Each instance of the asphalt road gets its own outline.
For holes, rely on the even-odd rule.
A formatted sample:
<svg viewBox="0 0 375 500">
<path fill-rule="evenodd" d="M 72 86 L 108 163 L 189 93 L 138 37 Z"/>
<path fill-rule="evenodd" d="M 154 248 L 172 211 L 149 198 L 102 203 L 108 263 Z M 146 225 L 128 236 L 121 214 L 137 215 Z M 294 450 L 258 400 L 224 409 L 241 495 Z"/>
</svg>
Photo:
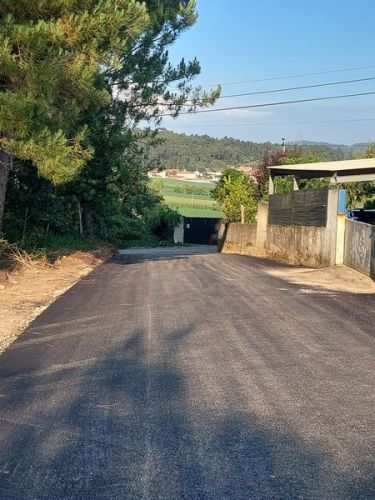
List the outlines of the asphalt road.
<svg viewBox="0 0 375 500">
<path fill-rule="evenodd" d="M 249 257 L 213 254 L 177 255 L 170 254 L 123 255 L 96 269 L 48 308 L 0 358 L 0 499 L 204 499 L 366 499 L 375 498 L 374 452 L 375 396 L 374 351 L 375 343 L 375 296 L 337 293 L 290 284 L 265 272 L 273 264 Z"/>
</svg>

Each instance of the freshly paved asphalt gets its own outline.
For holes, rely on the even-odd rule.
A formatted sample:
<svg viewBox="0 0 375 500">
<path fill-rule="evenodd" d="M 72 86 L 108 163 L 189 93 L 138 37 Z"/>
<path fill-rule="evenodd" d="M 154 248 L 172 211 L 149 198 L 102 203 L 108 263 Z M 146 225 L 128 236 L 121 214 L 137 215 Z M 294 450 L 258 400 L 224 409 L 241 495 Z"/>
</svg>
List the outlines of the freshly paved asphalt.
<svg viewBox="0 0 375 500">
<path fill-rule="evenodd" d="M 264 272 L 272 264 L 248 257 L 215 254 L 162 256 L 138 253 L 116 257 L 90 274 L 47 309 L 0 358 L 0 499 L 109 499 L 136 498 L 155 499 L 232 499 L 375 499 L 374 437 L 375 401 L 374 390 L 375 296 L 329 292 L 291 284 Z"/>
</svg>

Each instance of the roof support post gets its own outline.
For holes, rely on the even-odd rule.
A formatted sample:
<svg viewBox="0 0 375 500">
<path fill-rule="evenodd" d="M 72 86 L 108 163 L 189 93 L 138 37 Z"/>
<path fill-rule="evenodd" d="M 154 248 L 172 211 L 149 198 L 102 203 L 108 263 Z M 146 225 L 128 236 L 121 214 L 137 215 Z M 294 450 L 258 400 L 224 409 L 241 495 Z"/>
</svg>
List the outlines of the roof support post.
<svg viewBox="0 0 375 500">
<path fill-rule="evenodd" d="M 297 180 L 296 176 L 293 176 L 293 189 L 294 191 L 298 191 L 299 189 L 298 181 Z"/>
<path fill-rule="evenodd" d="M 270 171 L 269 180 L 269 195 L 275 194 L 274 193 L 274 179 L 272 174 Z"/>
<path fill-rule="evenodd" d="M 333 176 L 330 179 L 330 183 L 333 185 L 337 184 L 337 172 L 335 172 Z"/>
</svg>

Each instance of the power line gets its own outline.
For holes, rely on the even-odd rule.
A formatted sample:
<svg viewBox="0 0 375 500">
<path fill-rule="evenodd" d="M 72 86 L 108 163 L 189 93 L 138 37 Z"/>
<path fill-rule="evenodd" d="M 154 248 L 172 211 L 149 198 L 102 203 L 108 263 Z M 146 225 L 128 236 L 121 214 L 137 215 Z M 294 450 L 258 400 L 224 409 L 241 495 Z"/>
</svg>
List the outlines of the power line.
<svg viewBox="0 0 375 500">
<path fill-rule="evenodd" d="M 243 93 L 221 96 L 218 99 L 230 98 L 247 96 L 264 94 L 277 93 L 281 92 L 298 90 L 316 88 L 330 86 L 346 84 L 352 83 L 356 83 L 368 81 L 375 80 L 375 77 L 368 77 L 364 78 L 349 80 L 339 81 L 308 85 L 292 87 L 276 89 L 261 91 L 256 91 L 247 93 Z"/>
<path fill-rule="evenodd" d="M 368 77 L 364 78 L 339 81 L 308 85 L 275 89 L 257 91 L 235 94 L 227 95 L 219 97 L 215 100 L 224 99 L 266 94 L 278 93 L 290 91 L 301 90 L 316 88 L 339 85 L 355 83 L 358 83 L 375 80 L 375 77 Z M 169 103 L 158 102 L 154 104 L 146 103 L 135 104 L 134 107 L 147 107 L 160 106 L 173 107 L 177 104 Z M 200 104 L 195 102 L 191 100 L 189 100 L 183 105 L 198 105 Z"/>
<path fill-rule="evenodd" d="M 370 95 L 375 95 L 375 90 L 370 92 L 366 92 L 333 96 L 319 97 L 315 98 L 303 99 L 265 103 L 249 105 L 237 106 L 205 110 L 200 110 L 186 111 L 179 113 L 179 115 L 192 114 L 196 114 L 218 112 L 226 111 L 231 110 L 237 110 L 246 109 L 267 107 L 283 105 L 302 103 L 337 99 L 354 97 Z M 171 113 L 166 114 L 161 114 L 160 117 L 166 116 L 170 116 L 174 117 L 175 115 Z"/>
<path fill-rule="evenodd" d="M 251 126 L 261 126 L 284 125 L 298 125 L 317 124 L 340 123 L 352 122 L 371 121 L 375 121 L 375 118 L 360 118 L 356 119 L 350 119 L 328 120 L 309 121 L 275 122 L 271 122 L 245 123 L 241 123 L 223 124 L 225 123 L 217 124 L 218 123 L 212 124 L 190 125 L 177 125 L 173 128 L 185 128 L 222 127 L 233 127 L 240 126 L 238 127 Z"/>
<path fill-rule="evenodd" d="M 337 73 L 350 71 L 354 71 L 366 69 L 371 69 L 375 68 L 375 65 L 369 65 L 367 66 L 362 66 L 346 68 L 324 71 L 315 72 L 299 74 L 286 75 L 282 76 L 270 77 L 258 79 L 254 79 L 238 81 L 226 82 L 219 82 L 210 84 L 200 85 L 203 88 L 211 87 L 219 85 L 222 86 L 237 85 L 241 84 L 262 82 L 269 81 L 285 79 L 320 75 Z"/>
</svg>

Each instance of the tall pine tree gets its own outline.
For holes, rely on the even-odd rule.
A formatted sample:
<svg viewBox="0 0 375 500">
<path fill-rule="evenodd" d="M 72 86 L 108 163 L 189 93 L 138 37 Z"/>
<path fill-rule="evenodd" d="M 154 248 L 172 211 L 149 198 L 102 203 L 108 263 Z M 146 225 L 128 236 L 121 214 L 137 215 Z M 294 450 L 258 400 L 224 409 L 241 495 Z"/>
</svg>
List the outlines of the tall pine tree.
<svg viewBox="0 0 375 500">
<path fill-rule="evenodd" d="M 148 27 L 150 20 L 145 3 L 133 0 L 32 0 L 2 0 L 0 4 L 0 230 L 3 216 L 6 188 L 13 157 L 32 161 L 40 174 L 56 184 L 64 182 L 72 178 L 92 155 L 92 150 L 85 140 L 85 126 L 77 130 L 77 124 L 81 122 L 83 113 L 101 107 L 110 101 L 110 90 L 99 83 L 103 69 L 110 72 L 119 66 L 120 57 L 127 51 L 133 40 L 138 38 Z"/>
<path fill-rule="evenodd" d="M 141 217 L 142 205 L 137 202 L 147 197 L 145 148 L 152 133 L 142 132 L 136 129 L 138 122 L 159 124 L 161 114 L 168 113 L 177 116 L 181 109 L 190 110 L 213 103 L 220 90 L 206 92 L 192 86 L 191 80 L 200 73 L 200 66 L 197 60 L 187 62 L 183 59 L 174 67 L 169 62 L 168 47 L 175 42 L 182 32 L 190 27 L 197 19 L 194 0 L 147 0 L 146 5 L 150 21 L 147 27 L 128 45 L 119 58 L 119 63 L 116 68 L 110 67 L 103 72 L 101 83 L 112 91 L 112 99 L 108 106 L 86 116 L 86 123 L 89 127 L 89 139 L 95 151 L 93 156 L 74 182 L 68 184 L 67 189 L 77 197 L 81 211 L 83 233 L 88 237 L 97 232 L 99 220 L 103 220 L 116 206 L 125 214 L 133 213 L 135 217 Z M 139 197 L 134 196 L 136 189 L 139 193 Z M 129 178 L 132 185 L 129 190 Z"/>
</svg>

